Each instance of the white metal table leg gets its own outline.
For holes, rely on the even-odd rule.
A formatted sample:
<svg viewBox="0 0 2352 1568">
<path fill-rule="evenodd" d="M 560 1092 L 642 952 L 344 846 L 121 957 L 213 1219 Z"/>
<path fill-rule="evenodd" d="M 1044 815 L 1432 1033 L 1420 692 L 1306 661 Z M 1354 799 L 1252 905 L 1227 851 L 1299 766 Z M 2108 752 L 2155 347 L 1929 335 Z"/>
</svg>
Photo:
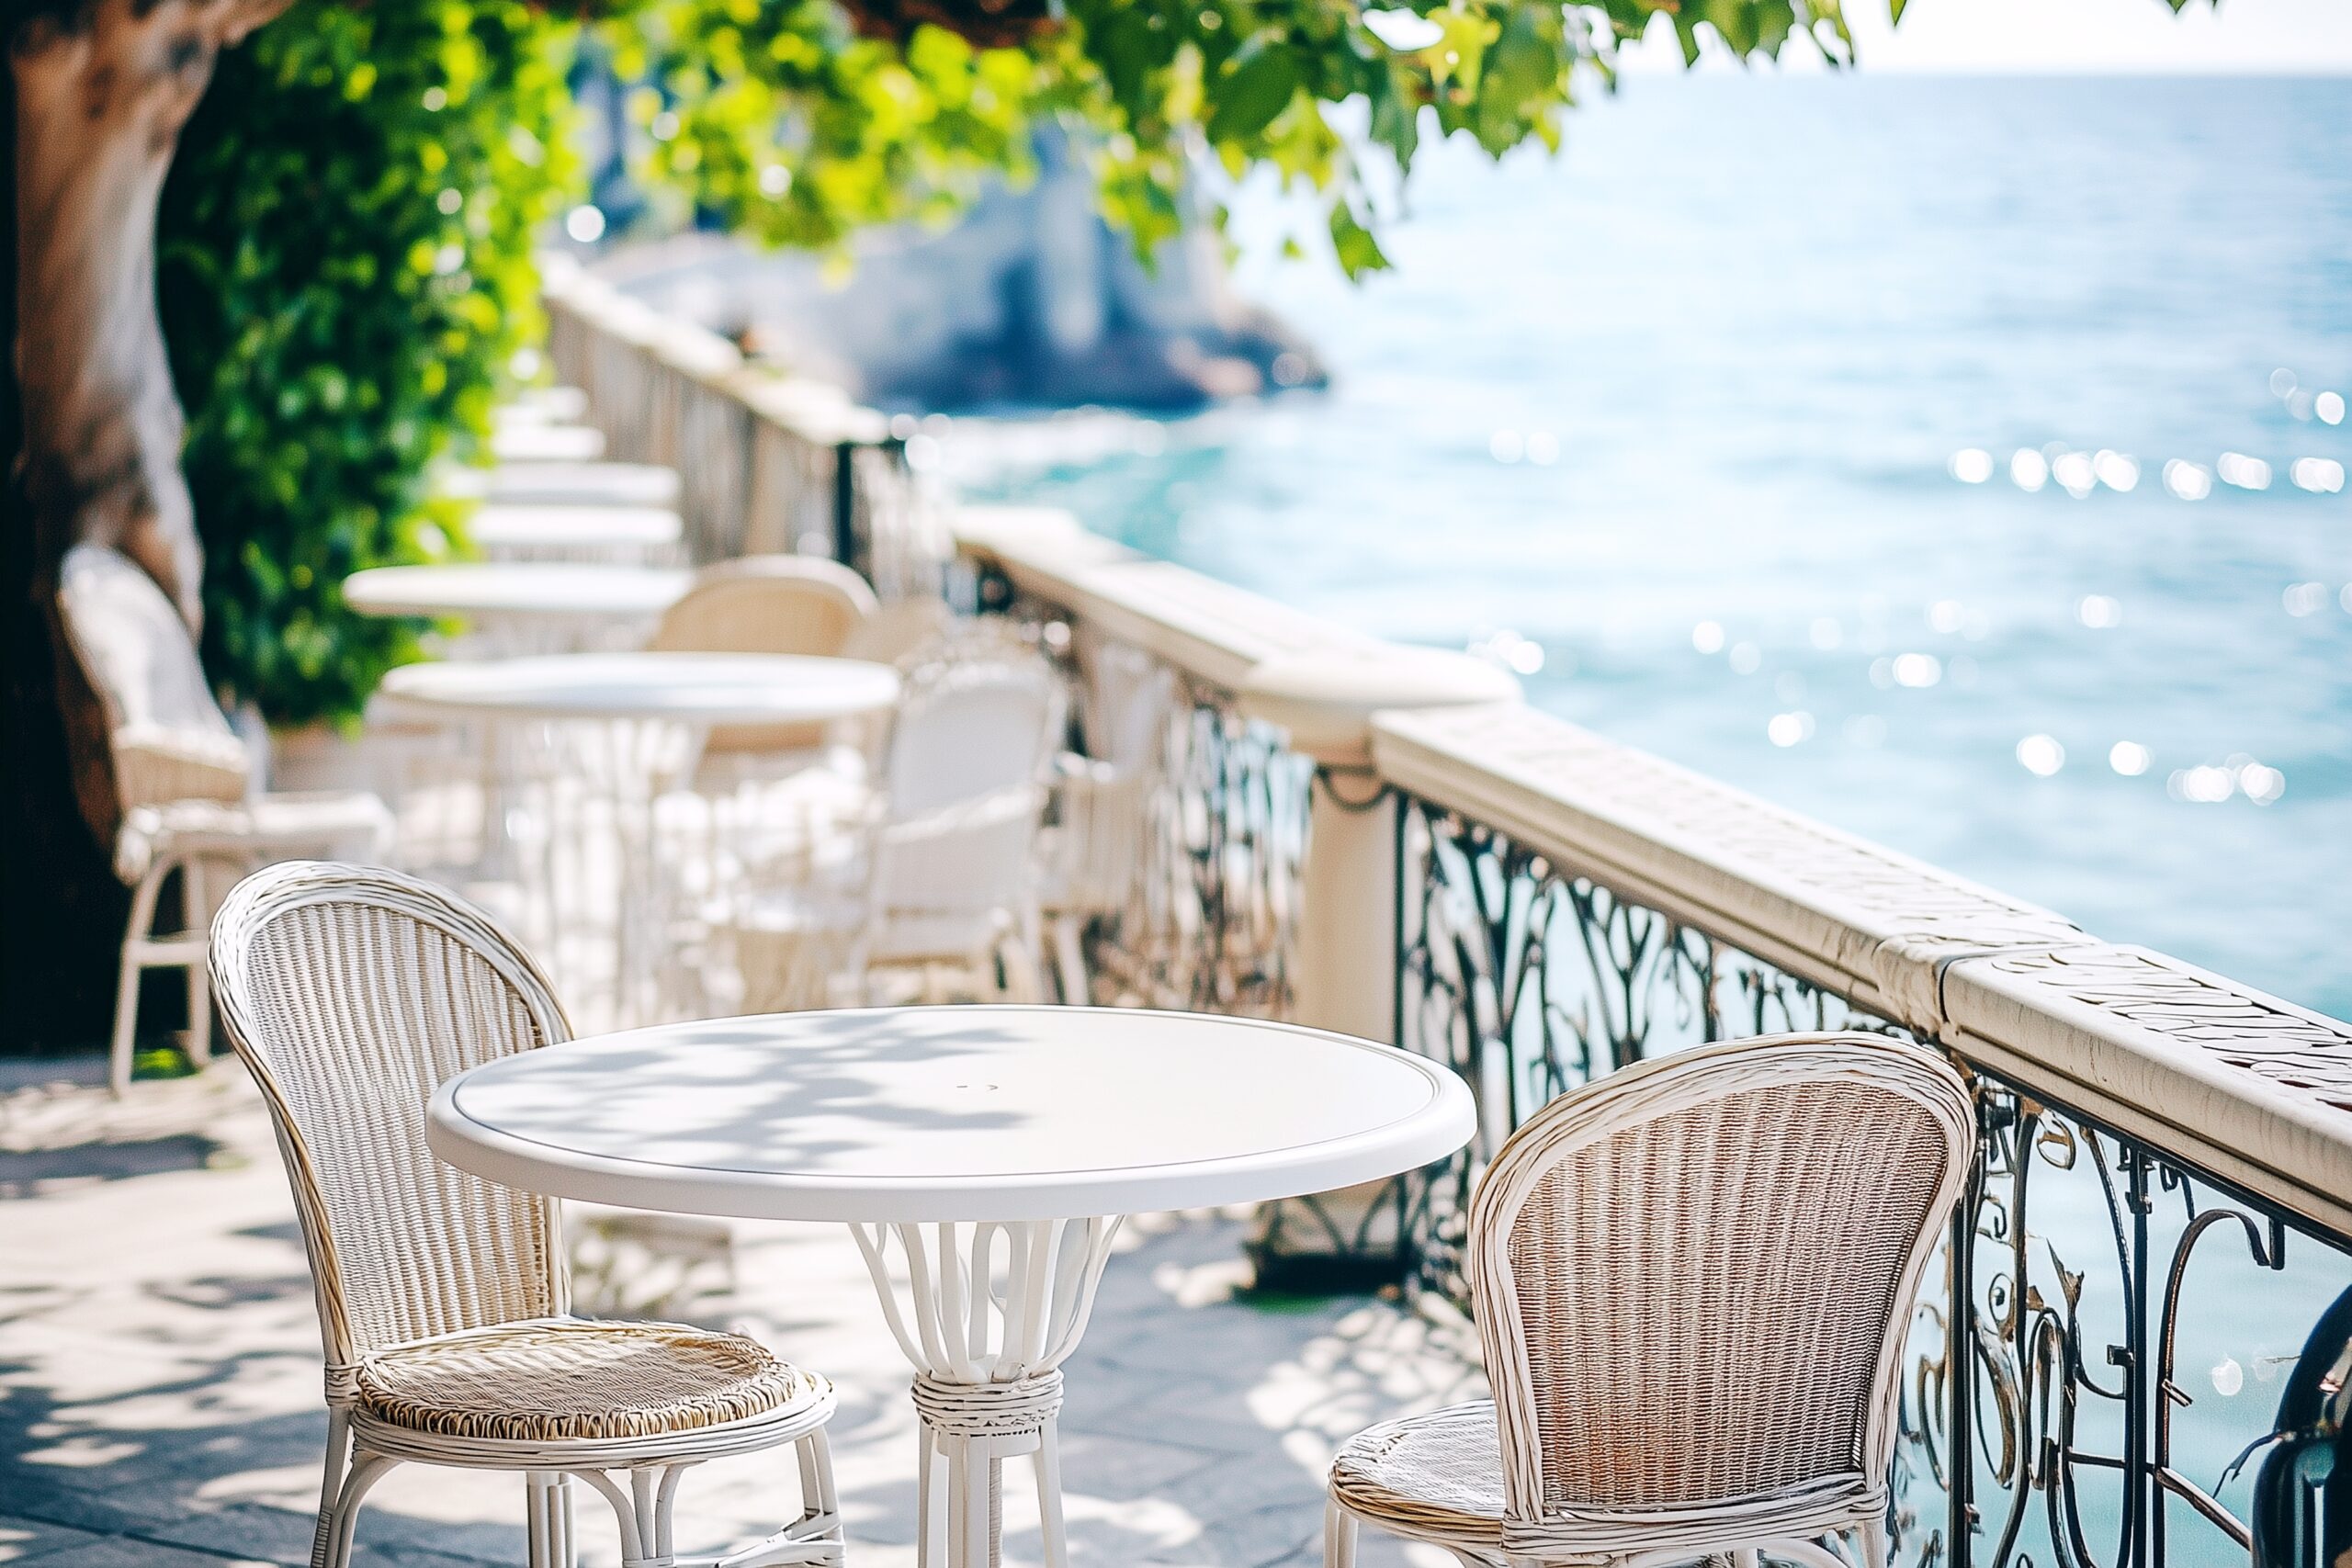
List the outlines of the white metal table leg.
<svg viewBox="0 0 2352 1568">
<path fill-rule="evenodd" d="M 1046 1568 L 1062 1568 L 1068 1558 L 1060 1489 L 1057 1418 L 1061 1403 L 1061 1366 L 1083 1334 L 1119 1221 L 1116 1217 L 1008 1223 L 853 1225 L 894 1337 L 916 1371 L 912 1394 L 921 1419 L 919 1561 L 924 1568 L 992 1568 L 1001 1552 L 1001 1468 L 1006 1457 L 1034 1456 Z M 890 1258 L 894 1239 L 906 1278 L 895 1278 Z"/>
</svg>

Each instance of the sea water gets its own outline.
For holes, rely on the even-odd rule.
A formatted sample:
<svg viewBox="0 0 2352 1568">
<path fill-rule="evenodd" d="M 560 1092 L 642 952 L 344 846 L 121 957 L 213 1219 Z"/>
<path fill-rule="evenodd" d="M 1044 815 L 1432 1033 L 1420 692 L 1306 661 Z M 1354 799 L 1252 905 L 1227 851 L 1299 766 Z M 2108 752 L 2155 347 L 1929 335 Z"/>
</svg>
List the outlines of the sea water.
<svg viewBox="0 0 2352 1568">
<path fill-rule="evenodd" d="M 998 426 L 956 443 L 965 493 L 1059 504 L 1125 543 L 1379 635 L 1484 651 L 1520 669 L 1537 705 L 2066 915 L 2107 940 L 2147 944 L 2339 1016 L 2352 1015 L 2352 493 L 2341 488 L 2352 442 L 2352 81 L 1804 76 L 1772 73 L 1637 78 L 1571 116 L 1561 157 L 1431 148 L 1383 234 L 1395 271 L 1351 286 L 1322 259 L 1274 259 L 1298 208 L 1260 186 L 1240 194 L 1237 288 L 1301 328 L 1330 366 L 1332 384 L 1165 424 L 1113 418 Z"/>
</svg>

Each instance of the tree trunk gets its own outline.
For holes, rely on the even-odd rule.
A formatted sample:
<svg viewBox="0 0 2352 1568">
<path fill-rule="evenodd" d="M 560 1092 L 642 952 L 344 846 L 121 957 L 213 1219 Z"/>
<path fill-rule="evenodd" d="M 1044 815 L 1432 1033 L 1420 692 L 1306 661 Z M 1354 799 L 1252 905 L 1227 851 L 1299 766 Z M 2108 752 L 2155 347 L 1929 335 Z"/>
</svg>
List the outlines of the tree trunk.
<svg viewBox="0 0 2352 1568">
<path fill-rule="evenodd" d="M 110 975 L 122 905 L 107 866 L 119 814 L 100 705 L 62 639 L 56 601 L 59 564 L 71 546 L 92 541 L 120 550 L 156 579 L 196 632 L 200 625 L 201 554 L 179 457 L 183 425 L 157 314 L 154 271 L 155 205 L 181 130 L 209 80 L 218 52 L 284 8 L 287 0 L 54 0 L 8 38 L 14 103 L 15 341 L 22 437 L 13 474 L 7 561 L 10 862 L 6 896 L 11 993 L 37 1004 L 36 1038 L 78 1038 L 103 1032 L 105 985 L 91 998 L 90 970 Z"/>
</svg>

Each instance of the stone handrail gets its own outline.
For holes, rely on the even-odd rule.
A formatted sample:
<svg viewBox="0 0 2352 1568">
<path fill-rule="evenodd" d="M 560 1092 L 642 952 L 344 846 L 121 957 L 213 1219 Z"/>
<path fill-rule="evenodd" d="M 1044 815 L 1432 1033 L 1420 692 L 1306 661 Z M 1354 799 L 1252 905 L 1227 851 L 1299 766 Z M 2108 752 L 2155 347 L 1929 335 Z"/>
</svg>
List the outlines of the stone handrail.
<svg viewBox="0 0 2352 1568">
<path fill-rule="evenodd" d="M 1498 829 L 1554 861 L 1925 1036 L 2024 1089 L 2097 1120 L 2336 1235 L 2352 1235 L 2352 1026 L 2158 953 L 2106 943 L 2056 914 L 1960 878 L 1512 701 L 1393 706 L 1360 698 L 1337 716 L 1363 726 L 1362 750 L 1381 784 Z M 1321 652 L 1364 660 L 1375 640 L 1088 535 L 1066 513 L 968 507 L 955 525 L 961 551 L 1034 597 L 1147 650 L 1205 684 L 1237 694 L 1246 712 L 1263 672 Z M 1313 750 L 1327 766 L 1342 751 L 1327 737 Z M 1408 679 L 1395 702 L 1419 701 Z"/>
</svg>

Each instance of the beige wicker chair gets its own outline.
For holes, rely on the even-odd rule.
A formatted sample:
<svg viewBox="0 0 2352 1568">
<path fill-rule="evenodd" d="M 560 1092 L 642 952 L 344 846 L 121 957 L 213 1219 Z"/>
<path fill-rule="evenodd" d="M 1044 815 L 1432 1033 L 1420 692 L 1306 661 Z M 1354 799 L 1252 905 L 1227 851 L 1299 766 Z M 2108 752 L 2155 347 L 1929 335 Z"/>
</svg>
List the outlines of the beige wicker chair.
<svg viewBox="0 0 2352 1568">
<path fill-rule="evenodd" d="M 729 560 L 702 570 L 687 591 L 665 611 L 648 646 L 653 651 L 836 656 L 877 607 L 872 591 L 855 572 L 825 558 L 771 554 Z M 806 725 L 724 727 L 713 730 L 705 742 L 705 756 L 806 751 L 825 744 L 827 726 Z"/>
<path fill-rule="evenodd" d="M 1875 1035 L 1776 1036 L 1717 1045 L 1631 1068 L 1554 1102 L 1507 1143 L 1476 1192 L 1469 1222 L 1469 1275 L 1493 1400 L 1385 1422 L 1345 1445 L 1331 1469 L 1327 1563 L 1351 1565 L 1359 1519 L 1499 1568 L 1566 1562 L 1639 1568 L 1722 1555 L 1753 1568 L 1759 1554 L 1815 1568 L 1883 1565 L 1901 1348 L 1922 1275 L 1970 1169 L 1973 1142 L 1968 1093 L 1953 1070 L 1927 1050 Z"/>
<path fill-rule="evenodd" d="M 212 1013 L 204 964 L 204 935 L 214 900 L 234 876 L 267 860 L 300 854 L 385 852 L 391 830 L 390 814 L 375 795 L 362 792 L 254 793 L 249 755 L 213 697 L 186 625 L 156 583 L 139 567 L 114 550 L 85 543 L 70 550 L 62 564 L 59 602 L 69 643 L 105 709 L 117 793 L 124 813 L 114 844 L 116 874 L 134 890 L 121 953 L 110 1051 L 109 1088 L 119 1098 L 130 1079 L 141 976 L 147 968 L 182 966 L 187 971 L 189 1055 L 199 1062 L 209 1057 Z M 154 932 L 162 890 L 175 871 L 180 874 L 185 929 L 170 935 Z"/>
<path fill-rule="evenodd" d="M 673 1496 L 684 1471 L 706 1460 L 796 1445 L 804 1512 L 766 1540 L 701 1564 L 838 1563 L 842 1550 L 825 1427 L 835 1407 L 831 1386 L 742 1337 L 663 1323 L 588 1321 L 571 1316 L 557 1204 L 468 1176 L 434 1159 L 424 1142 L 424 1111 L 438 1084 L 469 1066 L 568 1038 L 566 1020 L 537 967 L 481 915 L 429 884 L 392 871 L 289 862 L 251 875 L 230 895 L 213 928 L 210 961 L 229 1035 L 258 1082 L 273 1117 L 310 1256 L 325 1349 L 330 1435 L 313 1565 L 338 1568 L 349 1559 L 356 1514 L 375 1482 L 401 1461 L 522 1472 L 526 1478 L 532 1568 L 558 1568 L 571 1562 L 569 1477 L 579 1476 L 612 1504 L 628 1568 L 670 1568 Z"/>
</svg>

